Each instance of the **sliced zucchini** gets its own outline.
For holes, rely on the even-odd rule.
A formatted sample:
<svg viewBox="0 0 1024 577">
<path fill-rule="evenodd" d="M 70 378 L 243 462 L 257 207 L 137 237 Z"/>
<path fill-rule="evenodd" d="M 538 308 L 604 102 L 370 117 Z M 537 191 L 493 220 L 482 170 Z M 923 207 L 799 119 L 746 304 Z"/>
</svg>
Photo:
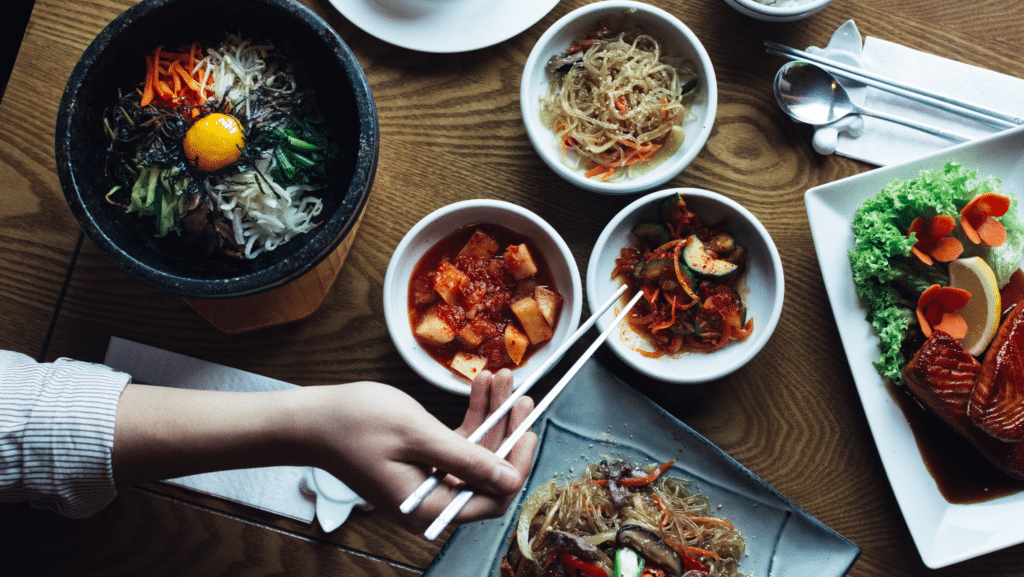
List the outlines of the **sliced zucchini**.
<svg viewBox="0 0 1024 577">
<path fill-rule="evenodd" d="M 679 278 L 676 273 L 673 261 L 669 259 L 656 259 L 648 262 L 642 261 L 634 267 L 633 276 L 639 280 L 643 281 L 658 282 L 663 290 L 674 290 L 679 288 Z M 680 266 L 680 272 L 683 282 L 686 283 L 685 292 L 690 295 L 695 289 L 696 282 L 691 271 L 686 266 Z"/>
<path fill-rule="evenodd" d="M 687 210 L 686 204 L 681 193 L 676 193 L 668 196 L 663 200 L 659 210 L 659 214 L 661 221 L 667 225 L 677 221 L 678 215 Z"/>
<path fill-rule="evenodd" d="M 632 229 L 632 233 L 637 237 L 644 247 L 650 249 L 654 249 L 663 245 L 671 240 L 671 236 L 667 227 L 662 224 L 653 222 L 641 222 Z"/>
<path fill-rule="evenodd" d="M 738 247 L 733 236 L 724 232 L 720 232 L 710 239 L 707 244 L 707 248 L 715 251 L 719 253 L 731 252 L 737 249 Z"/>
<path fill-rule="evenodd" d="M 697 275 L 712 278 L 723 278 L 735 273 L 739 268 L 736 264 L 720 259 L 713 258 L 705 249 L 704 244 L 695 236 L 690 236 L 687 244 L 683 249 L 682 254 L 685 265 Z"/>
<path fill-rule="evenodd" d="M 657 259 L 650 261 L 640 261 L 634 268 L 633 274 L 635 278 L 647 281 L 655 281 L 667 278 L 675 279 L 675 274 L 673 261 L 668 259 Z"/>
</svg>

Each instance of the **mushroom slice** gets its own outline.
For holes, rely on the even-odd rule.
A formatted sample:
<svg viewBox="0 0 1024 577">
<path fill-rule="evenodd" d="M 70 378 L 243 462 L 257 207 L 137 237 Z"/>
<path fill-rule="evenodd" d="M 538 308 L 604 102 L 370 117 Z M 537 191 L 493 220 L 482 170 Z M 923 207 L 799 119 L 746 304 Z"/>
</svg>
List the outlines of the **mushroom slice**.
<svg viewBox="0 0 1024 577">
<path fill-rule="evenodd" d="M 636 525 L 624 525 L 618 531 L 616 537 L 617 545 L 631 548 L 637 551 L 647 560 L 661 567 L 670 577 L 681 577 L 683 573 L 684 562 L 680 555 L 658 535 L 646 528 Z"/>
</svg>

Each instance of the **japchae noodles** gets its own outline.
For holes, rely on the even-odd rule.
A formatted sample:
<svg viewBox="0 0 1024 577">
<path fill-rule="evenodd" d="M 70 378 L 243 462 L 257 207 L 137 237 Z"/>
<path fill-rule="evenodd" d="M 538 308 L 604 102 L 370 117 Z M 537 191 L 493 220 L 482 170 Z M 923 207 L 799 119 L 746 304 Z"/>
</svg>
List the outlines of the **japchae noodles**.
<svg viewBox="0 0 1024 577">
<path fill-rule="evenodd" d="M 594 576 L 629 575 L 659 577 L 737 576 L 738 560 L 745 550 L 744 538 L 729 521 L 712 515 L 707 496 L 690 490 L 686 481 L 661 474 L 673 465 L 672 461 L 646 471 L 619 460 L 614 463 L 588 464 L 583 476 L 565 481 L 551 480 L 539 488 L 524 502 L 510 551 L 502 561 L 502 576 L 531 577 L 577 575 Z M 628 572 L 626 565 L 637 567 Z"/>
<path fill-rule="evenodd" d="M 106 196 L 109 202 L 153 221 L 154 237 L 176 235 L 208 254 L 251 259 L 315 228 L 324 203 L 314 192 L 324 188 L 336 151 L 327 122 L 314 104 L 312 91 L 300 88 L 289 58 L 267 43 L 256 43 L 230 34 L 219 46 L 204 49 L 197 43 L 173 51 L 160 46 L 146 57 L 146 74 L 138 89 L 127 91 L 104 115 L 104 126 L 110 141 L 105 172 L 117 183 Z"/>
<path fill-rule="evenodd" d="M 652 160 L 658 151 L 672 140 L 680 142 L 686 137 L 682 125 L 689 114 L 689 103 L 699 81 L 694 73 L 665 55 L 657 39 L 637 28 L 614 33 L 603 23 L 596 31 L 575 41 L 565 55 L 556 56 L 549 61 L 548 68 L 556 77 L 542 103 L 565 152 L 572 151 L 588 169 L 586 176 L 607 179 L 623 167 Z"/>
</svg>

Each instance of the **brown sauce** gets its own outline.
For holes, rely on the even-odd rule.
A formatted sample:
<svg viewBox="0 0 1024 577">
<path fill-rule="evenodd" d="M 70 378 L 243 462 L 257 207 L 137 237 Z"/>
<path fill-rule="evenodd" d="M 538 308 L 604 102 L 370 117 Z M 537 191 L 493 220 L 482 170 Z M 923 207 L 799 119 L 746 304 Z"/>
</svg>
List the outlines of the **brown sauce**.
<svg viewBox="0 0 1024 577">
<path fill-rule="evenodd" d="M 934 479 L 941 494 L 950 504 L 971 504 L 985 502 L 1024 491 L 1024 481 L 1009 476 L 986 459 L 972 444 L 937 417 L 920 405 L 904 387 L 890 387 L 891 394 L 901 408 L 908 421 L 927 469 Z M 1024 299 L 1024 272 L 1017 270 L 1010 281 L 1001 291 L 1001 302 L 1017 303 Z"/>
<path fill-rule="evenodd" d="M 907 419 L 926 467 L 936 483 L 941 495 L 951 504 L 971 504 L 984 502 L 1024 491 L 1024 481 L 1015 479 L 1000 470 L 990 462 L 968 441 L 954 431 L 951 427 L 920 405 L 904 387 L 890 387 L 891 394 L 901 408 Z"/>
</svg>

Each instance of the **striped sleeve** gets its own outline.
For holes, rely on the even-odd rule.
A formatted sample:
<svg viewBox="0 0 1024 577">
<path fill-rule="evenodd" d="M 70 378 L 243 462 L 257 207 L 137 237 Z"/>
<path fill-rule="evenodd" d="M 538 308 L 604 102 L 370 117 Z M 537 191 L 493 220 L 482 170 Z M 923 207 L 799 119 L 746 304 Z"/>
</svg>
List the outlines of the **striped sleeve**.
<svg viewBox="0 0 1024 577">
<path fill-rule="evenodd" d="M 111 462 L 116 411 L 120 396 L 131 377 L 104 366 L 64 359 L 49 363 L 39 363 L 20 353 L 0 350 L 0 502 L 28 501 L 69 517 L 80 518 L 91 515 L 109 504 L 116 495 Z"/>
</svg>

